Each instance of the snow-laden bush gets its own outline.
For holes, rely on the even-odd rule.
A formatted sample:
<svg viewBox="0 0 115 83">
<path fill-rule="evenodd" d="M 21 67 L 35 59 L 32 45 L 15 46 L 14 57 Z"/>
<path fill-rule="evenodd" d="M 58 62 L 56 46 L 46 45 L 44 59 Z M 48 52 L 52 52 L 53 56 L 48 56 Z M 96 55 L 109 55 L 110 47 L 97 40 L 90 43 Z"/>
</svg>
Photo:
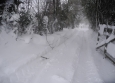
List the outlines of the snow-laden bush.
<svg viewBox="0 0 115 83">
<path fill-rule="evenodd" d="M 7 33 L 12 33 L 14 35 L 16 39 L 20 37 L 19 36 L 23 35 L 24 34 L 30 34 L 28 35 L 33 34 L 33 32 L 38 24 L 36 23 L 38 23 L 33 13 L 33 11 L 32 13 L 29 9 L 28 11 L 27 8 L 23 5 L 25 4 L 21 4 L 25 7 L 20 6 L 19 8 L 20 10 L 15 11 L 13 10 L 9 11 L 9 8 L 13 7 L 11 5 L 13 4 L 9 3 L 6 3 L 3 11 L 3 13 L 0 17 L 3 19 L 1 20 L 2 26 L 3 28 L 0 27 L 0 32 L 5 31 Z"/>
<path fill-rule="evenodd" d="M 15 34 L 20 35 L 25 34 L 29 31 L 26 31 L 31 29 L 27 29 L 30 24 L 32 23 L 32 19 L 31 15 L 27 12 L 22 11 L 22 12 L 17 13 L 13 12 L 10 13 L 6 11 L 4 11 L 4 14 L 2 16 L 2 24 L 6 31 L 8 32 L 12 30 L 13 30 Z"/>
<path fill-rule="evenodd" d="M 20 16 L 18 23 L 19 23 L 18 32 L 20 34 L 24 34 L 28 32 L 26 31 L 28 26 L 29 26 L 32 21 L 32 19 L 31 15 L 27 12 L 22 12 L 21 11 Z"/>
<path fill-rule="evenodd" d="M 16 28 L 17 28 L 17 26 L 19 18 L 19 14 L 16 14 L 13 12 L 10 13 L 5 11 L 2 16 L 2 25 L 5 29 L 6 32 L 8 32 Z"/>
<path fill-rule="evenodd" d="M 18 26 L 17 27 L 19 18 L 20 17 L 19 14 L 12 10 L 11 12 L 10 9 L 12 5 L 13 4 L 7 3 L 6 2 L 3 13 L 1 17 L 2 17 L 1 24 L 2 22 L 2 25 L 7 33 L 11 31 L 12 30 L 16 30 Z"/>
</svg>

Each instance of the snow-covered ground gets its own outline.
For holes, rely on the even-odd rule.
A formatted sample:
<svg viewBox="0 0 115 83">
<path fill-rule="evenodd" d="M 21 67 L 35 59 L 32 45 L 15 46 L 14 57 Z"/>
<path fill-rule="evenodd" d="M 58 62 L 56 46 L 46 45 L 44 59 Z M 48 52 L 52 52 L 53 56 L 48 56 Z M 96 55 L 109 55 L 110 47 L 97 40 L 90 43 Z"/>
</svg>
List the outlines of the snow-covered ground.
<svg viewBox="0 0 115 83">
<path fill-rule="evenodd" d="M 46 37 L 33 34 L 34 35 L 27 35 L 20 37 L 16 42 L 15 38 L 12 33 L 7 34 L 3 31 L 0 35 L 0 83 L 115 83 L 115 66 L 107 59 L 103 59 L 103 54 L 95 50 L 96 45 L 96 35 L 93 31 L 88 28 L 81 27 L 83 28 L 68 29 L 64 29 L 64 31 L 60 32 L 56 32 L 55 34 L 47 36 L 48 41 L 46 41 Z"/>
</svg>

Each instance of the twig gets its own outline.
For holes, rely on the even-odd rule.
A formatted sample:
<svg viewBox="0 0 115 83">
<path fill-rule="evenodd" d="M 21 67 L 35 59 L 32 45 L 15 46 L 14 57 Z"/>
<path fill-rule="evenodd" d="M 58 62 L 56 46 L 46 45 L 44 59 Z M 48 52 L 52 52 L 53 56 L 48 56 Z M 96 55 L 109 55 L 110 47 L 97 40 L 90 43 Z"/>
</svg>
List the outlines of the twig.
<svg viewBox="0 0 115 83">
<path fill-rule="evenodd" d="M 55 47 L 52 47 L 48 41 L 47 36 L 47 32 L 46 35 L 46 40 L 49 46 L 53 49 Z"/>
<path fill-rule="evenodd" d="M 40 57 L 44 59 L 49 59 L 49 58 L 42 56 Z"/>
</svg>

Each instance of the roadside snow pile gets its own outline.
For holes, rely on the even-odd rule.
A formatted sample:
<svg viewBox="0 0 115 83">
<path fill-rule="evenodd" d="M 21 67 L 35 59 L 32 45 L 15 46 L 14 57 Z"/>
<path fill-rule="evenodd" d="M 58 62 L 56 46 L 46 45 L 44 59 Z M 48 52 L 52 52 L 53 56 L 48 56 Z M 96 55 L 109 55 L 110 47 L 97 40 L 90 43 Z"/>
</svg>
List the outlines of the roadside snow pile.
<svg viewBox="0 0 115 83">
<path fill-rule="evenodd" d="M 13 33 L 12 32 L 8 34 L 8 33 L 5 32 L 7 31 L 1 30 L 0 35 L 0 45 L 4 45 L 4 47 L 7 43 L 11 42 L 10 43 L 12 42 L 12 44 L 14 40 L 15 42 L 15 37 Z M 1 27 L 0 26 L 0 28 L 1 28 Z"/>
<path fill-rule="evenodd" d="M 18 40 L 23 42 L 27 44 L 32 43 L 38 45 L 49 45 L 49 44 L 53 47 L 55 47 L 63 43 L 72 36 L 75 32 L 74 30 L 69 29 L 65 29 L 61 32 L 55 32 L 53 35 L 47 34 L 47 37 L 46 35 L 42 36 L 35 34 L 27 35 L 27 34 L 20 37 L 18 37 Z"/>
<path fill-rule="evenodd" d="M 52 35 L 48 35 L 47 40 L 48 38 L 48 42 L 46 41 L 46 36 L 42 36 L 34 34 L 32 35 L 26 35 L 19 37 L 18 38 L 16 42 L 16 37 L 14 36 L 15 34 L 11 32 L 12 33 L 6 33 L 3 29 L 2 32 L 0 34 L 0 83 L 5 79 L 3 79 L 4 75 L 5 77 L 13 73 L 20 68 L 25 65 L 39 57 L 40 57 L 48 52 L 52 50 L 48 43 L 49 41 L 50 45 L 51 43 L 53 47 L 55 47 L 63 43 L 64 43 L 64 41 L 71 37 L 74 31 L 72 30 L 64 29 L 64 31 L 60 32 L 58 32 Z M 62 38 L 65 37 L 65 39 Z M 56 42 L 57 40 L 58 42 L 58 43 Z M 70 32 L 69 34 L 67 33 Z M 4 83 L 3 81 L 2 83 Z"/>
<path fill-rule="evenodd" d="M 33 35 L 26 34 L 18 38 L 19 41 L 23 41 L 24 43 L 29 44 L 31 42 L 32 36 Z"/>
</svg>

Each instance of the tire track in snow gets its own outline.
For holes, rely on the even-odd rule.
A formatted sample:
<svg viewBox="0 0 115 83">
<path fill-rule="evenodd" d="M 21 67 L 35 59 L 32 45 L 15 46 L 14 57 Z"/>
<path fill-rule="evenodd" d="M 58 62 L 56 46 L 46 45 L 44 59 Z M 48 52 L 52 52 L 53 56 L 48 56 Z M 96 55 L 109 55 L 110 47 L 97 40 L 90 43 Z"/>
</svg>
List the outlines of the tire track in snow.
<svg viewBox="0 0 115 83">
<path fill-rule="evenodd" d="M 57 83 L 59 82 L 59 83 L 69 83 L 71 80 L 69 80 L 68 79 L 66 80 L 66 78 L 68 78 L 71 79 L 72 76 L 71 75 L 73 75 L 72 72 L 73 69 L 71 69 L 72 68 L 72 63 L 73 61 L 70 62 L 71 65 L 70 65 L 70 68 L 68 68 L 69 67 L 69 65 L 67 67 L 66 66 L 64 67 L 64 65 L 63 66 L 64 68 L 68 68 L 68 71 L 69 72 L 68 75 L 65 77 L 63 75 L 60 75 L 60 73 L 59 72 L 63 71 L 63 69 L 61 70 L 62 67 L 59 68 L 59 69 L 57 68 L 57 69 L 55 69 L 57 67 L 65 63 L 64 60 L 61 60 L 67 57 L 67 56 L 65 56 L 67 52 L 68 53 L 69 52 L 70 54 L 68 57 L 71 57 L 72 58 L 71 60 L 73 60 L 74 57 L 71 57 L 71 54 L 73 54 L 74 55 L 74 53 L 71 52 L 69 52 L 70 50 L 69 51 L 66 51 L 66 49 L 68 45 L 68 42 L 69 42 L 69 44 L 70 44 L 69 47 L 71 48 L 71 47 L 73 47 L 73 46 L 71 46 L 71 43 L 73 44 L 72 42 L 76 38 L 76 35 L 79 33 L 76 33 L 74 34 L 75 35 L 66 41 L 67 46 L 63 44 L 58 47 L 55 50 L 52 50 L 55 51 L 55 52 L 53 52 L 54 54 L 53 54 L 54 56 L 51 56 L 51 60 L 48 61 L 47 64 L 44 66 L 44 68 L 42 69 L 42 71 L 39 72 L 33 77 L 34 81 L 33 80 L 28 81 L 29 83 L 33 82 L 33 83 L 42 83 L 41 81 L 43 81 L 43 80 L 41 80 L 41 78 L 45 80 L 45 78 L 48 80 L 51 79 L 50 77 L 50 74 L 52 74 L 53 71 L 54 75 L 52 78 L 53 79 L 52 81 L 50 80 L 50 83 L 52 83 L 52 81 L 54 82 L 54 81 Z M 57 51 L 60 51 L 58 52 L 59 54 L 55 54 L 55 52 L 57 53 Z M 43 83 L 47 83 L 47 81 L 44 81 Z M 66 69 L 66 71 L 64 70 L 65 73 L 67 71 L 67 69 Z M 59 59 L 61 62 L 58 62 Z M 58 72 L 58 75 L 55 73 Z M 46 78 L 48 76 L 49 79 Z M 62 54 L 59 53 L 62 52 Z M 64 56 L 63 53 L 65 53 Z M 60 56 L 60 55 L 63 55 L 63 56 Z M 46 76 L 43 75 L 45 74 Z M 65 49 L 63 50 L 63 48 Z M 58 81 L 56 82 L 56 80 Z M 70 71 L 71 71 L 71 74 Z M 60 49 L 60 48 L 62 48 Z M 69 59 L 71 59 L 69 58 Z M 56 64 L 54 65 L 54 64 Z M 54 68 L 52 69 L 52 68 Z M 63 74 L 63 72 L 62 73 Z M 68 82 L 68 81 L 70 81 Z M 71 43 L 70 42 L 71 42 Z M 75 42 L 74 42 L 75 43 Z M 74 49 L 74 48 L 73 48 Z M 61 49 L 62 49 L 62 50 Z M 72 49 L 71 49 L 72 50 Z M 51 53 L 52 54 L 52 53 Z M 68 60 L 67 60 L 68 61 Z M 68 63 L 68 62 L 67 62 Z M 55 69 L 55 70 L 54 69 Z M 49 81 L 48 82 L 49 82 Z"/>
<path fill-rule="evenodd" d="M 93 55 L 91 53 L 91 49 L 89 48 L 89 44 L 90 45 L 88 40 L 90 37 L 88 35 L 88 31 L 81 31 L 82 35 L 81 33 L 82 37 L 81 41 L 83 42 L 79 45 L 81 47 L 79 53 L 77 54 L 79 54 L 77 58 L 78 62 L 76 62 L 75 71 L 75 73 L 73 77 L 72 83 L 103 83 L 103 82 L 100 77 L 98 73 L 97 69 L 93 61 L 93 59 L 91 55 Z"/>
</svg>

